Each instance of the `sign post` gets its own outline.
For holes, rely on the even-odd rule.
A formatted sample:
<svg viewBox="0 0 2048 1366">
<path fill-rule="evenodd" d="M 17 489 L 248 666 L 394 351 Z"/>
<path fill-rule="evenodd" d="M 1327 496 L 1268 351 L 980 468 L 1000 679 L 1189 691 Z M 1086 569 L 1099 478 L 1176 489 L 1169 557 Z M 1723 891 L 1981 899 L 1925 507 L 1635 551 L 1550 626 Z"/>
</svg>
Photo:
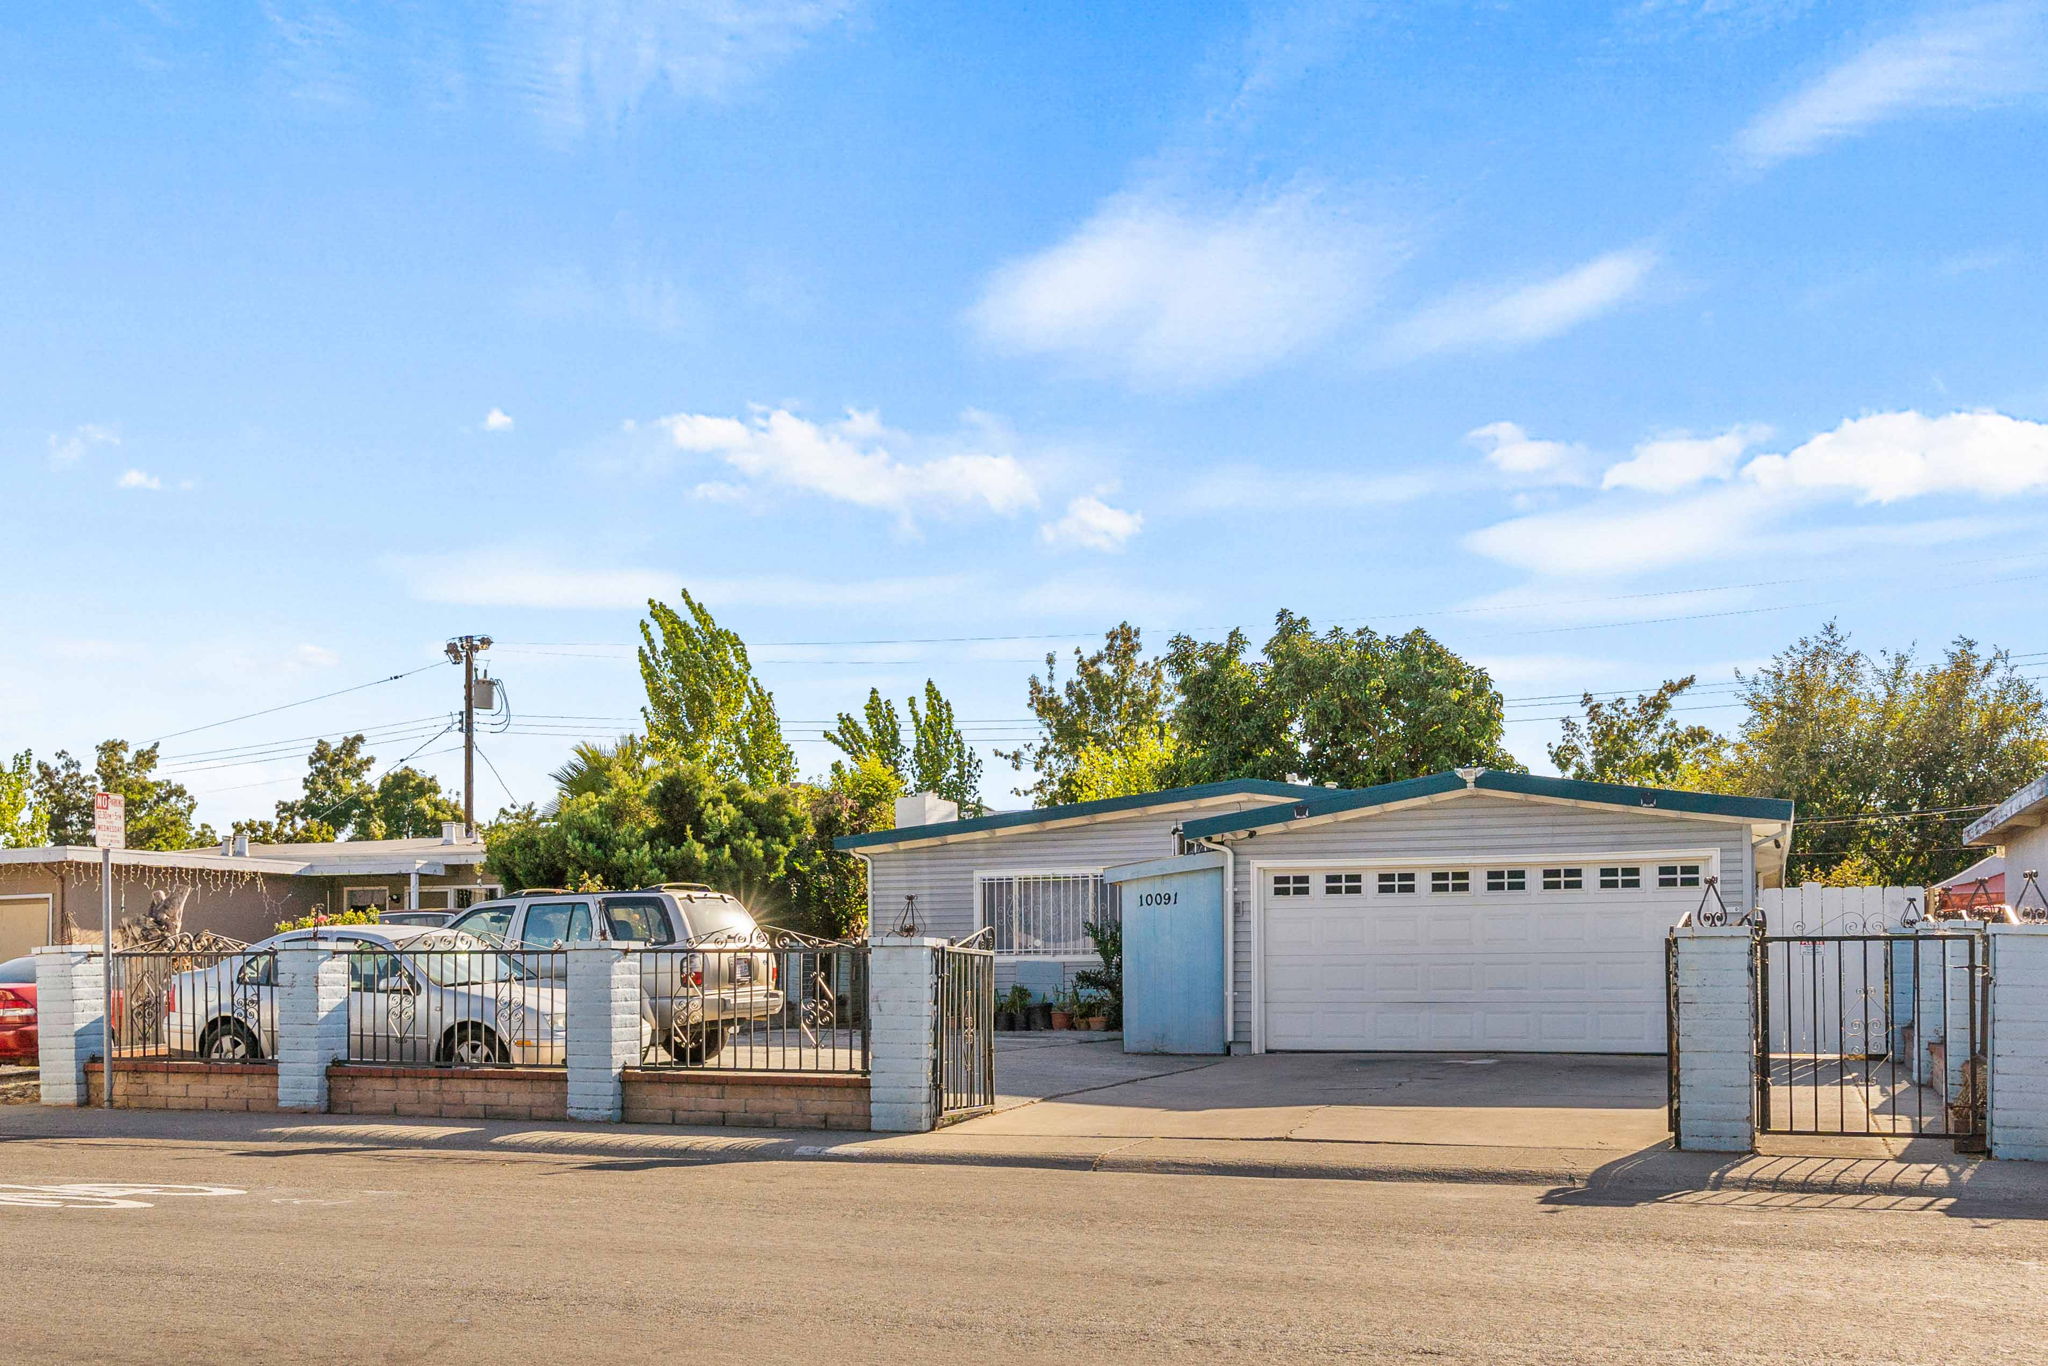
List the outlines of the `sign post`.
<svg viewBox="0 0 2048 1366">
<path fill-rule="evenodd" d="M 125 847 L 125 798 L 119 794 L 100 792 L 94 796 L 94 842 L 101 852 L 101 902 L 103 939 L 102 1102 L 104 1107 L 112 1107 L 114 1090 L 113 1027 L 113 979 L 115 966 L 113 932 L 112 851 Z"/>
</svg>

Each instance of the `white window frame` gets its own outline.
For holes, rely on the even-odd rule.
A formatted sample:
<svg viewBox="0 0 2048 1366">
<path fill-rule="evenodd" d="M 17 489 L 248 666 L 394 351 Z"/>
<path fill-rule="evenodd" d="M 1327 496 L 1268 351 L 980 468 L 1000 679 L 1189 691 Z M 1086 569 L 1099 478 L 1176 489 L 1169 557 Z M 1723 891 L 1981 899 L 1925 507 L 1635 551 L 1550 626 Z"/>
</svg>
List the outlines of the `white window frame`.
<svg viewBox="0 0 2048 1366">
<path fill-rule="evenodd" d="M 1431 868 L 1429 892 L 1433 895 L 1472 895 L 1472 868 Z M 1436 884 L 1439 877 L 1444 878 L 1448 885 L 1440 889 Z M 1465 885 L 1461 888 L 1454 885 L 1456 878 L 1464 878 Z"/>
<path fill-rule="evenodd" d="M 1269 884 L 1268 890 L 1271 895 L 1291 901 L 1311 896 L 1313 888 L 1313 879 L 1307 874 L 1277 874 L 1275 882 Z M 1281 875 L 1291 878 L 1300 877 L 1299 884 L 1291 883 L 1284 892 L 1278 887 L 1277 880 Z"/>
<path fill-rule="evenodd" d="M 1481 888 L 1477 895 L 1493 897 L 1527 896 L 1532 888 L 1529 866 L 1525 864 L 1499 864 L 1480 868 L 1480 880 Z M 1521 881 L 1520 887 L 1503 887 L 1496 889 L 1488 885 L 1488 879 L 1495 873 L 1502 874 L 1504 882 L 1507 875 L 1519 874 Z"/>
<path fill-rule="evenodd" d="M 1268 876 L 1278 872 L 1313 872 L 1337 870 L 1375 872 L 1382 868 L 1428 869 L 1447 865 L 1518 867 L 1535 876 L 1523 893 L 1494 893 L 1498 897 L 1535 896 L 1543 860 L 1562 866 L 1588 866 L 1603 860 L 1613 862 L 1630 861 L 1647 865 L 1659 862 L 1696 862 L 1701 865 L 1702 879 L 1721 876 L 1721 850 L 1695 847 L 1686 849 L 1606 850 L 1545 854 L 1535 861 L 1519 855 L 1505 858 L 1497 853 L 1444 854 L 1429 858 L 1400 857 L 1360 860 L 1321 858 L 1279 859 L 1244 859 L 1244 876 L 1250 891 L 1250 1049 L 1253 1054 L 1267 1053 L 1265 925 L 1270 902 Z M 1360 908 L 1370 906 L 1376 898 L 1361 898 Z M 1294 905 L 1294 898 L 1282 898 L 1282 905 Z"/>
<path fill-rule="evenodd" d="M 1026 878 L 1104 878 L 1105 866 L 1088 867 L 1040 867 L 976 870 L 973 875 L 974 924 L 977 931 L 989 927 L 985 918 L 984 884 L 990 881 L 1008 881 Z M 1065 963 L 1095 963 L 1099 956 L 1090 948 L 1066 953 L 1024 952 L 994 948 L 997 957 L 1008 962 L 1039 961 Z"/>
<path fill-rule="evenodd" d="M 1364 897 L 1369 891 L 1365 874 L 1345 870 L 1337 872 L 1324 874 L 1323 896 L 1328 897 Z M 1356 879 L 1356 886 L 1340 886 L 1334 889 L 1329 885 L 1333 879 Z"/>
<path fill-rule="evenodd" d="M 1704 886 L 1708 871 L 1706 865 L 1688 860 L 1680 859 L 1667 862 L 1659 860 L 1657 867 L 1656 890 L 1701 890 Z M 1673 869 L 1672 880 L 1669 884 L 1665 883 L 1663 870 L 1666 866 Z M 1685 871 L 1688 867 L 1693 871 L 1689 874 Z M 1692 880 L 1689 884 L 1685 879 L 1689 876 Z"/>
<path fill-rule="evenodd" d="M 1375 870 L 1374 896 L 1399 896 L 1420 894 L 1419 869 L 1390 869 L 1386 870 Z M 1408 884 L 1404 887 L 1400 885 L 1400 876 L 1403 872 L 1408 875 Z M 1384 885 L 1383 880 L 1393 878 L 1394 886 Z"/>
<path fill-rule="evenodd" d="M 1601 865 L 1595 876 L 1597 891 L 1643 891 L 1643 870 L 1646 865 L 1631 863 L 1623 864 Z M 1629 879 L 1632 875 L 1634 884 L 1629 886 Z"/>
<path fill-rule="evenodd" d="M 346 913 L 352 910 L 372 909 L 380 912 L 403 907 L 404 894 L 400 890 L 381 885 L 343 886 L 340 913 Z M 374 892 L 384 899 L 374 907 L 353 907 L 350 903 L 351 895 L 357 892 Z M 398 898 L 396 904 L 391 898 Z"/>
</svg>

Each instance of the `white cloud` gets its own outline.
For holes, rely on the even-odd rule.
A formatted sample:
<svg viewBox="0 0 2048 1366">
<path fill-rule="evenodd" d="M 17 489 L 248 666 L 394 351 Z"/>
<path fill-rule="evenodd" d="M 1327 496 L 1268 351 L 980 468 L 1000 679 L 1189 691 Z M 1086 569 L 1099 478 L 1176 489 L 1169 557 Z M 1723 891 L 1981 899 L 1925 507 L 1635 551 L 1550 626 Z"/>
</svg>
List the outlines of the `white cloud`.
<svg viewBox="0 0 2048 1366">
<path fill-rule="evenodd" d="M 1985 411 L 1930 417 L 1911 410 L 1853 418 L 1783 455 L 1761 455 L 1744 468 L 1744 476 L 1764 489 L 1847 492 L 1863 502 L 1887 503 L 1934 493 L 1971 493 L 1992 498 L 2048 490 L 2048 425 Z"/>
<path fill-rule="evenodd" d="M 68 433 L 51 433 L 48 438 L 49 458 L 53 468 L 62 468 L 78 463 L 89 450 L 100 445 L 119 446 L 121 437 L 111 429 L 95 424 L 81 424 Z"/>
<path fill-rule="evenodd" d="M 578 133 L 592 124 L 617 125 L 659 89 L 679 98 L 719 102 L 730 98 L 854 8 L 847 0 L 530 0 L 516 9 L 504 54 L 507 80 L 557 132 Z"/>
<path fill-rule="evenodd" d="M 138 469 L 130 468 L 120 475 L 117 481 L 117 488 L 126 489 L 159 490 L 163 487 L 161 479 Z"/>
<path fill-rule="evenodd" d="M 2012 0 L 1949 11 L 1869 45 L 1753 120 L 1736 138 L 1736 151 L 1759 168 L 1811 153 L 1880 122 L 1923 109 L 1975 109 L 2043 89 L 2045 45 L 2042 7 L 2026 0 Z"/>
<path fill-rule="evenodd" d="M 320 669 L 331 668 L 340 662 L 340 655 L 331 649 L 310 643 L 301 643 L 292 651 L 287 666 L 302 669 Z"/>
<path fill-rule="evenodd" d="M 1631 458 L 1608 467 L 1600 483 L 1604 489 L 1628 488 L 1657 493 L 1672 493 L 1704 482 L 1729 478 L 1743 454 L 1771 435 L 1769 427 L 1760 424 L 1741 424 L 1713 437 L 1668 436 L 1635 445 Z"/>
<path fill-rule="evenodd" d="M 594 567 L 543 560 L 529 554 L 505 551 L 472 551 L 437 555 L 393 555 L 382 560 L 383 568 L 404 580 L 414 599 L 447 605 L 596 610 L 642 608 L 649 598 L 673 600 L 686 585 L 696 597 L 714 606 L 830 607 L 910 605 L 958 595 L 970 585 L 963 576 L 927 576 L 858 580 L 816 580 L 780 575 L 723 578 L 687 576 L 673 571 L 641 567 Z"/>
<path fill-rule="evenodd" d="M 1415 501 L 1431 492 L 1432 482 L 1420 474 L 1356 475 L 1321 470 L 1281 469 L 1249 465 L 1215 467 L 1194 475 L 1174 490 L 1175 508 L 1195 515 L 1251 511 L 1351 510 Z"/>
<path fill-rule="evenodd" d="M 1048 544 L 1076 546 L 1105 551 L 1118 551 L 1141 530 L 1143 520 L 1140 514 L 1111 506 L 1091 495 L 1070 500 L 1064 517 L 1041 526 L 1041 536 Z"/>
<path fill-rule="evenodd" d="M 1461 290 L 1411 316 L 1391 330 L 1384 345 L 1388 359 L 1402 359 L 1448 351 L 1521 346 L 1557 336 L 1624 303 L 1640 291 L 1659 262 L 1658 253 L 1647 247 L 1635 247 L 1602 255 L 1555 276 L 1521 285 Z"/>
<path fill-rule="evenodd" d="M 515 424 L 514 419 L 500 408 L 493 406 L 482 421 L 482 428 L 486 431 L 495 432 L 512 430 Z"/>
<path fill-rule="evenodd" d="M 1149 389 L 1186 388 L 1223 382 L 1257 372 L 1320 341 L 1366 306 L 1397 254 L 1383 234 L 1364 228 L 1307 193 L 1291 192 L 1214 207 L 1192 205 L 1156 192 L 1115 196 L 1061 243 L 997 269 L 971 317 L 988 341 L 1013 352 L 1067 357 Z"/>
<path fill-rule="evenodd" d="M 1497 421 L 1467 433 L 1467 441 L 1480 448 L 1489 464 L 1517 484 L 1566 484 L 1583 482 L 1587 451 L 1577 444 L 1532 438 L 1522 427 L 1510 421 Z"/>
<path fill-rule="evenodd" d="M 1539 576 L 1554 578 L 1611 576 L 1647 572 L 1738 553 L 1740 540 L 1759 518 L 1771 514 L 1774 500 L 1762 490 L 1748 485 L 1718 488 L 1671 501 L 1644 502 L 1632 497 L 1619 505 L 1603 499 L 1575 508 L 1517 517 L 1468 534 L 1462 543 L 1473 551 Z"/>
<path fill-rule="evenodd" d="M 1036 505 L 1040 499 L 1034 478 L 1012 454 L 960 448 L 952 442 L 921 460 L 903 460 L 891 449 L 924 444 L 882 426 L 876 413 L 852 410 L 838 423 L 818 424 L 779 409 L 757 410 L 747 420 L 681 413 L 658 420 L 679 451 L 717 457 L 738 475 L 758 483 L 795 489 L 865 508 L 894 513 L 907 528 L 918 513 L 989 512 L 1008 515 Z M 983 438 L 995 434 L 984 424 Z"/>
</svg>

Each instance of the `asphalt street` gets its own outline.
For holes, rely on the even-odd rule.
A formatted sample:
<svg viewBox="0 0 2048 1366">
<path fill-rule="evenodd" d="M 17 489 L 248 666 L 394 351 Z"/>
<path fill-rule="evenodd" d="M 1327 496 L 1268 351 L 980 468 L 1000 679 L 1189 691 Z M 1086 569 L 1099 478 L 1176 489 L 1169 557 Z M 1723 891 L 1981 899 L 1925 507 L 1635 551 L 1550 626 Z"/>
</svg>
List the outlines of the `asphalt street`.
<svg viewBox="0 0 2048 1366">
<path fill-rule="evenodd" d="M 1542 1186 L 1456 1185 L 784 1162 L 707 1163 L 117 1139 L 17 1139 L 0 1144 L 0 1220 L 14 1267 L 1 1339 L 23 1361 L 459 1361 L 1038 1362 L 1380 1359 L 1509 1362 L 2038 1360 L 2048 1333 L 2048 1220 L 1955 1214 L 1900 1198 L 1699 1193 L 1626 1202 Z"/>
</svg>

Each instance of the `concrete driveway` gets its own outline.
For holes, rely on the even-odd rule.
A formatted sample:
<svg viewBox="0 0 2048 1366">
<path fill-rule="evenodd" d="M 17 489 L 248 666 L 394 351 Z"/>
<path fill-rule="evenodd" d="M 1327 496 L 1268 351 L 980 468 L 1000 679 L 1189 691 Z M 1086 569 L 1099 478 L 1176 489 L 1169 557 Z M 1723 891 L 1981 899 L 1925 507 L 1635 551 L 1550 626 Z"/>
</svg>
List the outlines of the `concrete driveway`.
<svg viewBox="0 0 2048 1366">
<path fill-rule="evenodd" d="M 1075 1035 L 1024 1035 L 1006 1041 L 997 1058 L 998 1112 L 954 1126 L 953 1134 L 1104 1138 L 1263 1139 L 1498 1147 L 1548 1147 L 1637 1151 L 1666 1141 L 1666 1066 L 1663 1057 L 1505 1054 L 1285 1054 L 1224 1058 L 1164 1058 L 1124 1055 L 1118 1039 L 1064 1042 Z"/>
</svg>

